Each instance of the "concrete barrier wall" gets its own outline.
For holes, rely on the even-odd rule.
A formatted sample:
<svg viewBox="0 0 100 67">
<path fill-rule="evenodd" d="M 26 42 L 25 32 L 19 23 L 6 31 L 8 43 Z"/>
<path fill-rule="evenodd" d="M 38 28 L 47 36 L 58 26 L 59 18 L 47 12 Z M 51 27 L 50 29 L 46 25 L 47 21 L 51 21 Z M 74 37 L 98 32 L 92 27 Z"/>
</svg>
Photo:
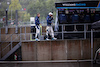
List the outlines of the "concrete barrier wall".
<svg viewBox="0 0 100 67">
<path fill-rule="evenodd" d="M 32 61 L 41 61 L 56 60 L 79 60 L 84 59 L 82 60 L 86 59 L 90 59 L 91 57 L 91 49 L 90 40 L 64 40 L 62 41 L 46 41 L 34 42 L 36 41 L 32 42 L 23 42 L 22 45 L 22 60 L 27 61 L 25 60 Z M 98 39 L 95 39 L 94 46 L 94 54 L 95 52 L 98 48 L 99 46 L 100 48 L 100 43 Z"/>
<path fill-rule="evenodd" d="M 28 42 L 22 42 L 22 49 L 21 47 L 22 59 L 24 61 L 41 61 L 56 60 L 81 60 L 90 59 L 91 57 L 91 47 L 90 40 L 62 40 L 60 41 L 42 41 L 38 42 L 34 41 Z M 94 42 L 94 55 L 96 51 L 100 46 L 100 42 L 99 39 L 95 39 Z M 11 48 L 11 46 L 8 47 L 8 48 L 1 53 L 0 57 L 3 57 Z M 0 47 L 0 51 L 1 50 L 8 44 L 9 44 L 9 42 L 5 42 L 7 43 L 3 43 Z M 13 44 L 13 48 L 18 42 L 15 42 L 11 44 Z"/>
<path fill-rule="evenodd" d="M 37 50 L 36 45 L 35 43 L 37 42 L 28 42 L 26 43 L 22 43 L 22 56 L 23 60 L 28 60 L 32 61 L 32 60 L 36 61 L 37 59 L 36 58 L 37 56 L 36 55 L 37 53 L 36 48 Z"/>
<path fill-rule="evenodd" d="M 42 61 L 53 60 L 64 60 L 79 59 L 90 59 L 91 55 L 91 47 L 90 40 L 88 39 L 86 40 L 69 40 L 53 41 L 46 41 L 34 42 L 36 41 L 30 42 L 22 42 L 22 59 L 25 60 L 41 61 L 44 60 Z M 5 28 L 2 28 L 1 31 L 1 42 L 7 39 L 15 30 L 15 28 L 9 28 L 8 30 L 8 34 L 5 34 Z M 100 47 L 100 43 L 99 39 L 95 39 L 94 42 L 94 54 L 96 50 Z M 12 41 L 13 40 L 17 37 L 19 37 L 15 40 L 18 41 L 20 40 L 20 37 L 17 36 L 20 34 L 20 28 L 18 28 L 18 34 L 14 34 L 12 37 Z M 25 27 L 22 27 L 22 40 L 25 40 Z M 5 55 L 10 49 L 10 45 L 0 56 L 1 57 Z M 30 33 L 31 32 L 31 28 L 30 27 L 26 27 L 26 33 Z M 26 34 L 26 40 L 30 40 L 30 34 Z M 4 43 L 1 47 L 0 45 L 0 50 L 2 50 L 7 44 Z M 6 41 L 11 41 L 11 38 L 10 38 Z M 45 29 L 45 28 L 46 27 L 42 28 Z M 45 30 L 42 31 L 45 32 Z"/>
</svg>

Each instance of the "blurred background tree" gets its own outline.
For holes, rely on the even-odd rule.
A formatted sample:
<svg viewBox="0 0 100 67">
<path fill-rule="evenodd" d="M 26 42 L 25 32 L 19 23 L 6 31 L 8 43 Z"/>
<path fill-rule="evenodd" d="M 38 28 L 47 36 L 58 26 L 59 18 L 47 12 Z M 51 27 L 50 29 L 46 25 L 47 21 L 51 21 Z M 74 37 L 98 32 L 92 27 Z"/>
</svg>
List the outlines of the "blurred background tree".
<svg viewBox="0 0 100 67">
<path fill-rule="evenodd" d="M 11 8 L 13 11 L 13 19 L 15 16 L 14 12 L 15 14 L 15 10 L 20 10 L 18 11 L 19 15 L 17 16 L 19 16 L 19 20 L 21 21 L 25 21 L 23 22 L 28 21 L 29 21 L 29 17 L 35 17 L 37 13 L 40 13 L 41 15 L 40 19 L 42 23 L 43 22 L 45 21 L 47 16 L 50 11 L 53 12 L 54 16 L 55 19 L 56 13 L 55 2 L 70 1 L 68 0 L 0 0 L 1 5 L 0 6 L 0 10 L 2 11 L 6 11 L 4 10 L 8 7 L 7 2 L 9 1 L 10 2 L 9 9 L 9 19 L 11 16 Z M 72 1 L 81 1 L 79 0 L 69 0 Z M 82 1 L 84 0 L 80 0 Z M 89 0 L 91 1 L 93 0 Z"/>
<path fill-rule="evenodd" d="M 9 10 L 15 11 L 16 10 L 21 10 L 22 8 L 21 4 L 20 4 L 19 0 L 11 0 L 11 4 L 9 6 Z"/>
<path fill-rule="evenodd" d="M 26 22 L 24 21 L 29 21 L 30 17 L 30 14 L 26 12 L 25 13 L 23 17 L 23 21 Z"/>
<path fill-rule="evenodd" d="M 12 17 L 14 20 L 15 16 L 15 10 L 19 10 L 18 12 L 19 14 L 18 13 L 19 17 L 19 20 L 25 22 L 25 21 L 29 21 L 29 17 L 35 17 L 37 13 L 40 13 L 41 15 L 40 19 L 42 23 L 43 22 L 46 21 L 46 18 L 48 14 L 50 11 L 53 12 L 54 17 L 55 19 L 56 13 L 55 2 L 59 2 L 63 0 L 2 0 L 1 0 L 2 4 L 2 8 L 3 6 L 2 11 L 3 11 L 8 7 L 6 3 L 8 1 L 10 2 L 9 9 L 9 15 L 8 13 L 9 17 L 10 20 L 11 16 L 11 9 L 12 11 Z M 24 10 L 25 7 L 26 10 Z"/>
</svg>

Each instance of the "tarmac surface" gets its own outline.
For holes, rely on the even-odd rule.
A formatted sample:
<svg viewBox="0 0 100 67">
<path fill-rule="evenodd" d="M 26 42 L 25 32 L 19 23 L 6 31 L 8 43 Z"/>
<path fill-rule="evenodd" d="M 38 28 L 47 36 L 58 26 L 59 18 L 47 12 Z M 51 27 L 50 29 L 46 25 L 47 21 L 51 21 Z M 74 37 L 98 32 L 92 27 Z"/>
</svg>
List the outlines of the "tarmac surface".
<svg viewBox="0 0 100 67">
<path fill-rule="evenodd" d="M 41 62 L 37 63 L 33 62 L 35 63 L 0 63 L 0 67 L 100 67 L 100 64 L 95 64 L 91 65 L 91 62 Z"/>
</svg>

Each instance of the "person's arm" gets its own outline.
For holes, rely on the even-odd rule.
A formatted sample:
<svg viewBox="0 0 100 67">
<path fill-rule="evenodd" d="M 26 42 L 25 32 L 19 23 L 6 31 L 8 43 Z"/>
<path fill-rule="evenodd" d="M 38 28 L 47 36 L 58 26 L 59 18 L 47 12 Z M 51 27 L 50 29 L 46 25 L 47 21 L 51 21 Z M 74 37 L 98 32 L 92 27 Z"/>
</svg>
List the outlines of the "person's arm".
<svg viewBox="0 0 100 67">
<path fill-rule="evenodd" d="M 53 19 L 53 17 L 49 17 L 47 18 L 48 22 L 49 23 L 53 23 L 51 22 Z"/>
<path fill-rule="evenodd" d="M 52 22 L 53 19 L 53 16 L 50 17 Z"/>
</svg>

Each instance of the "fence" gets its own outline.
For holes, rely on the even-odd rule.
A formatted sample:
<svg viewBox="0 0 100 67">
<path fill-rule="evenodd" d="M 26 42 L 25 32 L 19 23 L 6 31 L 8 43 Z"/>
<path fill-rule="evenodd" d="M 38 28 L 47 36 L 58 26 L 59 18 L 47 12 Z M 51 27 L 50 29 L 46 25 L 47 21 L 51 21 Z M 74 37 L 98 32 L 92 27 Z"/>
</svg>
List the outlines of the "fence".
<svg viewBox="0 0 100 67">
<path fill-rule="evenodd" d="M 58 26 L 60 27 L 59 28 L 57 32 L 56 31 L 54 32 L 55 36 L 55 38 L 56 36 L 58 40 L 71 39 L 86 39 L 91 37 L 91 24 L 63 24 Z M 15 41 L 19 41 L 21 39 L 23 41 L 25 41 L 34 40 L 35 36 L 35 26 L 29 26 L 31 25 L 27 26 L 22 26 L 18 27 L 18 33 L 16 34 L 17 33 L 13 34 L 12 38 L 14 38 L 18 36 L 19 35 L 21 35 L 22 38 L 20 38 Z M 2 33 L 0 36 L 0 40 L 3 41 L 13 33 L 9 33 L 13 31 L 14 33 L 15 29 L 13 30 L 9 30 L 12 28 L 8 28 L 8 31 L 11 31 L 7 34 L 4 34 L 5 31 L 2 30 L 1 32 L 2 27 L 0 30 L 0 33 Z M 41 35 L 45 36 L 46 34 L 46 25 L 41 26 L 43 27 L 42 30 L 42 34 Z M 95 34 L 99 34 L 99 33 L 100 31 L 98 31 L 94 30 L 93 33 L 94 31 L 94 36 L 95 38 L 99 38 L 99 35 L 98 36 Z M 8 39 L 7 41 L 9 41 Z M 54 29 L 54 26 L 53 27 Z"/>
</svg>

